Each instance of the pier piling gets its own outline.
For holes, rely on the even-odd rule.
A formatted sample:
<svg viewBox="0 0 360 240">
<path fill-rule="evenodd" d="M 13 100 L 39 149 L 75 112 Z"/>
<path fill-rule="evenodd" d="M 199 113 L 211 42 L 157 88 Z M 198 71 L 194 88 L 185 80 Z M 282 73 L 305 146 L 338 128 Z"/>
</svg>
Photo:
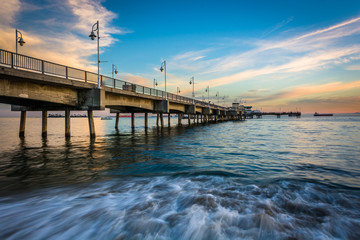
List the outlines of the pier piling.
<svg viewBox="0 0 360 240">
<path fill-rule="evenodd" d="M 71 136 L 70 133 L 70 110 L 65 110 L 65 137 L 67 137 L 67 138 Z"/>
<path fill-rule="evenodd" d="M 145 123 L 145 129 L 149 128 L 148 127 L 148 114 L 146 111 L 144 119 Z"/>
<path fill-rule="evenodd" d="M 90 136 L 91 138 L 95 138 L 96 137 L 95 130 L 94 120 L 93 116 L 93 112 L 92 110 L 88 110 L 88 116 L 89 128 Z M 116 129 L 118 129 L 117 126 L 116 124 Z M 117 115 L 118 117 L 118 112 Z"/>
<path fill-rule="evenodd" d="M 119 119 L 120 116 L 118 115 L 121 114 L 117 112 L 116 115 L 115 128 L 118 129 Z"/>
<path fill-rule="evenodd" d="M 47 135 L 47 111 L 43 110 L 42 113 L 42 137 L 46 137 Z"/>
<path fill-rule="evenodd" d="M 21 111 L 20 121 L 19 136 L 20 137 L 24 137 L 25 133 L 26 116 L 26 111 Z"/>
<path fill-rule="evenodd" d="M 135 125 L 135 114 L 133 111 L 131 114 L 131 127 L 134 131 Z"/>
</svg>

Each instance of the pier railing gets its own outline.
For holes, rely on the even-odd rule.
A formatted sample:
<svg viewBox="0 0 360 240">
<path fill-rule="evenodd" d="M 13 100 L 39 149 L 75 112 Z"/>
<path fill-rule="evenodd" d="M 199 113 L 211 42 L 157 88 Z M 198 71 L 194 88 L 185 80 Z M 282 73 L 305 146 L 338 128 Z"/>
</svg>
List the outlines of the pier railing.
<svg viewBox="0 0 360 240">
<path fill-rule="evenodd" d="M 9 67 L 38 73 L 47 75 L 60 77 L 71 80 L 81 81 L 93 84 L 97 84 L 97 73 L 87 71 L 71 67 L 24 55 L 0 49 L 0 65 Z M 113 78 L 103 75 L 99 75 L 101 85 L 117 89 L 129 91 L 136 93 L 164 98 L 167 93 L 167 99 L 171 100 L 180 101 L 186 103 L 194 103 L 201 106 L 207 106 L 223 110 L 228 109 L 225 107 L 216 105 L 175 94 L 169 93 L 159 90 L 127 82 L 119 79 Z"/>
</svg>

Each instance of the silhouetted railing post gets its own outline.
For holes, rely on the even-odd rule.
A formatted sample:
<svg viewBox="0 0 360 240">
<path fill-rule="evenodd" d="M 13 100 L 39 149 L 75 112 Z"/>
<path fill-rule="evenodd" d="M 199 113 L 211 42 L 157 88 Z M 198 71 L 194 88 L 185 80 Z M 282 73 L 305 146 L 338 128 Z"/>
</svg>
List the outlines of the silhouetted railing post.
<svg viewBox="0 0 360 240">
<path fill-rule="evenodd" d="M 11 68 L 14 68 L 14 53 L 11 53 Z"/>
<path fill-rule="evenodd" d="M 41 64 L 41 66 L 42 74 L 46 73 L 45 72 L 44 62 L 42 59 Z"/>
</svg>

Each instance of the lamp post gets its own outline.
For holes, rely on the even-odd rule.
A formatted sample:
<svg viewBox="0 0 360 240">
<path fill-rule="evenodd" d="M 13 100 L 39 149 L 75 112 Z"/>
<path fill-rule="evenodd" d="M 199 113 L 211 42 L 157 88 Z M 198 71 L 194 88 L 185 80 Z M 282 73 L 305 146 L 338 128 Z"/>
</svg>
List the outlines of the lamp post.
<svg viewBox="0 0 360 240">
<path fill-rule="evenodd" d="M 166 84 L 166 60 L 164 60 L 161 64 L 160 71 L 163 72 L 164 70 L 165 80 L 165 100 L 167 100 Z"/>
<path fill-rule="evenodd" d="M 22 33 L 18 30 L 16 28 L 16 39 L 15 37 L 16 41 L 16 68 L 18 64 L 17 58 L 18 59 L 17 55 L 18 53 L 18 42 L 20 46 L 22 46 L 26 43 L 25 42 L 22 37 Z M 20 36 L 17 35 L 20 34 Z"/>
<path fill-rule="evenodd" d="M 209 93 L 209 86 L 207 86 L 206 90 L 204 91 L 208 93 L 208 105 L 210 106 Z"/>
<path fill-rule="evenodd" d="M 194 81 L 194 77 L 193 75 L 190 79 L 189 85 L 190 84 L 191 85 L 192 83 L 193 87 L 193 91 L 192 93 L 193 101 L 193 105 L 194 103 L 195 99 L 194 101 L 195 96 L 194 89 L 195 82 Z"/>
<path fill-rule="evenodd" d="M 153 87 L 155 90 L 155 88 L 158 84 L 156 79 L 154 77 L 153 82 Z"/>
<path fill-rule="evenodd" d="M 92 30 L 90 35 L 88 36 L 92 39 L 90 40 L 95 40 L 93 39 L 97 38 L 97 50 L 98 62 L 97 66 L 98 64 L 98 83 L 97 88 L 100 89 L 100 76 L 99 72 L 100 67 L 99 50 L 99 41 L 100 37 L 99 30 L 99 21 L 98 21 L 92 26 Z M 98 32 L 97 33 L 97 35 L 95 35 L 94 31 Z M 93 28 L 96 26 L 96 29 Z"/>
<path fill-rule="evenodd" d="M 112 64 L 112 78 L 114 78 L 114 73 L 117 74 L 118 73 L 116 65 Z"/>
</svg>

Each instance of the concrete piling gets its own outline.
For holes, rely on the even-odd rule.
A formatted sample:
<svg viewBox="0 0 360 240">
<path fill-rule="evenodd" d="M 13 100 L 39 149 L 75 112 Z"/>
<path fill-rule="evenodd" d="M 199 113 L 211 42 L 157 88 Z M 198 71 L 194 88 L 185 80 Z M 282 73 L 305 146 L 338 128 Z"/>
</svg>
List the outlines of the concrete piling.
<svg viewBox="0 0 360 240">
<path fill-rule="evenodd" d="M 134 131 L 135 125 L 135 114 L 133 111 L 131 114 L 131 127 Z"/>
<path fill-rule="evenodd" d="M 119 119 L 120 116 L 118 115 L 121 114 L 117 112 L 116 115 L 115 125 L 115 129 L 118 129 Z"/>
<path fill-rule="evenodd" d="M 47 111 L 43 110 L 42 113 L 42 137 L 46 137 L 47 135 Z"/>
<path fill-rule="evenodd" d="M 70 131 L 70 110 L 65 110 L 65 137 L 67 137 L 67 138 L 71 136 Z"/>
<path fill-rule="evenodd" d="M 180 113 L 178 113 L 178 126 L 182 126 L 182 114 Z"/>
<path fill-rule="evenodd" d="M 20 137 L 24 137 L 25 133 L 26 116 L 26 111 L 21 111 L 20 121 L 19 136 Z"/>
<path fill-rule="evenodd" d="M 161 128 L 165 127 L 164 126 L 164 124 L 163 113 L 160 113 L 160 116 Z"/>
<path fill-rule="evenodd" d="M 91 138 L 95 138 L 96 137 L 95 130 L 94 120 L 93 116 L 93 112 L 92 110 L 88 110 L 88 114 L 89 130 L 90 136 Z M 116 128 L 117 130 L 117 125 Z"/>
<path fill-rule="evenodd" d="M 148 114 L 146 111 L 144 118 L 145 124 L 144 122 L 145 126 L 145 129 L 149 128 L 148 127 Z"/>
<path fill-rule="evenodd" d="M 169 112 L 168 114 L 168 125 L 169 129 L 171 125 L 171 116 Z"/>
</svg>

